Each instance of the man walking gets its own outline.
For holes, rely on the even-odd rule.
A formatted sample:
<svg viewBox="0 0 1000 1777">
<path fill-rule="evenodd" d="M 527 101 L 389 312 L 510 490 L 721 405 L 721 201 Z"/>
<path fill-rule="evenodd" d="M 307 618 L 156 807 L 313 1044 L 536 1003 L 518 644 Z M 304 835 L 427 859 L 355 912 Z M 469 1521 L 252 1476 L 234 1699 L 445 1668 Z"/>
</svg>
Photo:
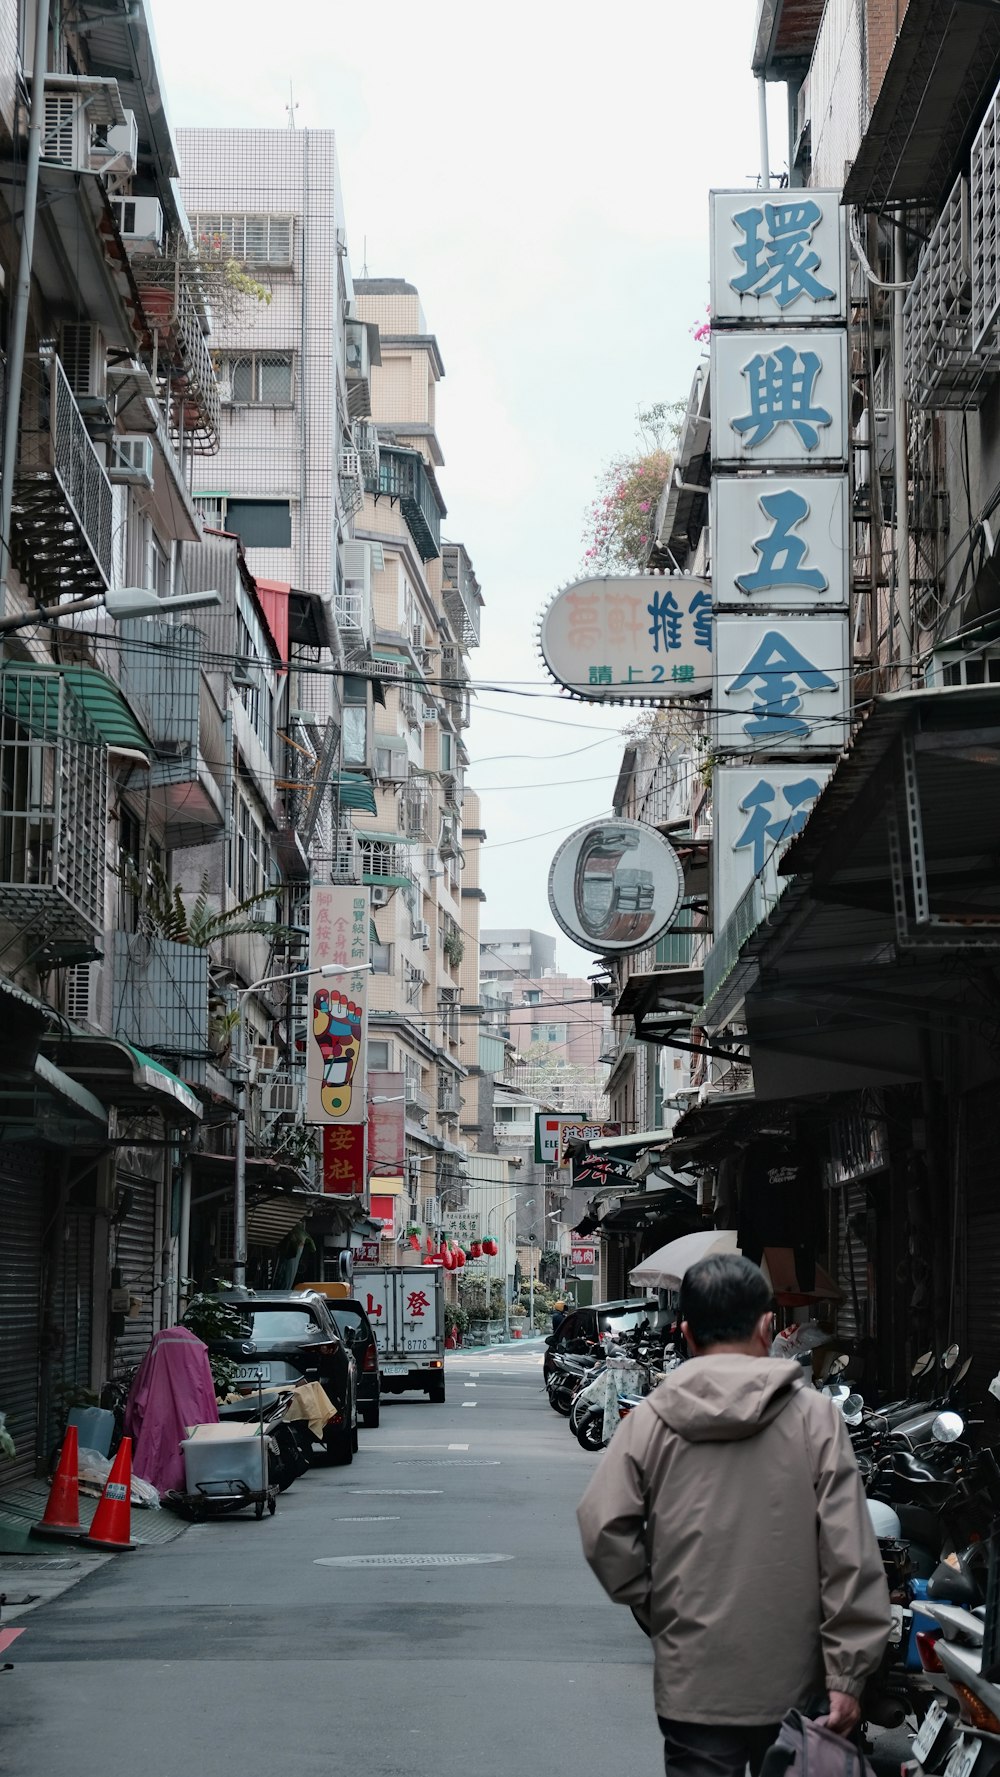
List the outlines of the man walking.
<svg viewBox="0 0 1000 1777">
<path fill-rule="evenodd" d="M 632 1609 L 653 1637 L 656 1709 L 664 1739 L 667 1777 L 741 1777 L 748 1762 L 755 1775 L 788 1709 L 818 1707 L 824 1725 L 846 1736 L 857 1726 L 862 1685 L 881 1659 L 891 1621 L 886 1581 L 847 1430 L 831 1400 L 809 1387 L 798 1364 L 768 1357 L 774 1327 L 769 1286 L 758 1268 L 741 1255 L 725 1253 L 693 1265 L 682 1281 L 679 1319 L 693 1360 L 672 1374 L 626 1419 L 606 1451 L 577 1511 L 586 1558 L 609 1596 Z"/>
</svg>

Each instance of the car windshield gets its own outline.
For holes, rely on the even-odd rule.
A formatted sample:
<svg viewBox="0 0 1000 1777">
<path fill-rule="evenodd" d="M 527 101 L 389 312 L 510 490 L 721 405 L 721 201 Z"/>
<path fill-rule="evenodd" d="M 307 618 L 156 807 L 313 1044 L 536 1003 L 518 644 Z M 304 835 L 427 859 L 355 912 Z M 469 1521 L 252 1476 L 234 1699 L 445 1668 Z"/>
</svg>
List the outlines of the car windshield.
<svg viewBox="0 0 1000 1777">
<path fill-rule="evenodd" d="M 356 1340 L 364 1339 L 364 1324 L 359 1314 L 354 1311 L 338 1307 L 335 1311 L 333 1316 L 340 1330 L 347 1328 L 353 1329 Z"/>
<path fill-rule="evenodd" d="M 651 1318 L 649 1307 L 644 1304 L 633 1310 L 617 1310 L 601 1314 L 600 1319 L 601 1332 L 610 1331 L 615 1334 L 633 1331 L 644 1322 L 649 1322 Z"/>
<path fill-rule="evenodd" d="M 278 1341 L 300 1340 L 317 1336 L 320 1330 L 309 1311 L 282 1308 L 278 1309 L 257 1308 L 253 1313 L 250 1337 L 257 1345 Z"/>
</svg>

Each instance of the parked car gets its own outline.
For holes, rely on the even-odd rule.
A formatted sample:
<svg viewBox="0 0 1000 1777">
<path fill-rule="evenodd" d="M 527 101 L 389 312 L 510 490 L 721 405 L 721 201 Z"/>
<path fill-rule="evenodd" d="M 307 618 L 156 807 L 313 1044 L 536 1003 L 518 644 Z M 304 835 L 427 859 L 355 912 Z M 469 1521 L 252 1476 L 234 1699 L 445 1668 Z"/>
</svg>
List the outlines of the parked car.
<svg viewBox="0 0 1000 1777">
<path fill-rule="evenodd" d="M 658 1327 L 664 1318 L 655 1296 L 647 1299 L 633 1298 L 594 1304 L 569 1310 L 555 1332 L 547 1337 L 542 1376 L 547 1380 L 551 1370 L 554 1354 L 558 1352 L 582 1353 L 595 1349 L 603 1332 L 611 1332 L 613 1336 L 633 1331 L 645 1320 Z"/>
<path fill-rule="evenodd" d="M 329 1299 L 327 1305 L 357 1365 L 357 1395 L 359 1416 L 365 1428 L 375 1428 L 379 1425 L 381 1382 L 375 1334 L 364 1307 L 360 1301 L 354 1298 Z"/>
<path fill-rule="evenodd" d="M 336 1410 L 336 1417 L 325 1429 L 324 1442 L 329 1457 L 336 1463 L 349 1464 L 358 1446 L 358 1367 L 353 1354 L 331 1314 L 329 1303 L 317 1293 L 227 1291 L 225 1302 L 246 1318 L 243 1336 L 210 1340 L 209 1348 L 230 1359 L 237 1367 L 237 1387 L 249 1392 L 256 1388 L 258 1374 L 265 1386 L 298 1380 L 319 1381 Z"/>
</svg>

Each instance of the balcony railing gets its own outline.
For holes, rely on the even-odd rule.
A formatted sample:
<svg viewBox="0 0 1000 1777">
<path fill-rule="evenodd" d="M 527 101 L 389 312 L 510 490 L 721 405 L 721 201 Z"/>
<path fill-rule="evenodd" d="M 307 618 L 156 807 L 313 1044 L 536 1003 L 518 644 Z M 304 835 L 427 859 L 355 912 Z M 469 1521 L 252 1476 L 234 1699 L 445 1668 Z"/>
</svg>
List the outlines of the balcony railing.
<svg viewBox="0 0 1000 1777">
<path fill-rule="evenodd" d="M 478 646 L 480 638 L 480 616 L 482 601 L 479 585 L 465 549 L 460 545 L 445 545 L 442 552 L 442 590 L 445 612 L 457 640 L 467 647 Z"/>
<path fill-rule="evenodd" d="M 377 884 L 391 882 L 401 884 L 409 881 L 408 862 L 408 848 L 381 841 L 368 840 L 361 833 L 357 837 L 359 849 L 362 880 L 366 883 Z"/>
<path fill-rule="evenodd" d="M 788 879 L 779 880 L 772 862 L 760 876 L 755 877 L 716 936 L 706 958 L 704 969 L 704 1003 L 708 1005 L 736 967 L 744 944 L 770 915 L 788 884 Z"/>
<path fill-rule="evenodd" d="M 438 557 L 441 552 L 440 527 L 443 513 L 420 453 L 382 447 L 377 477 L 370 475 L 365 477 L 365 490 L 377 498 L 387 497 L 392 501 L 399 501 L 401 511 L 422 559 L 427 560 Z"/>
<path fill-rule="evenodd" d="M 110 956 L 112 975 L 110 1033 L 172 1064 L 181 1077 L 194 1084 L 204 1083 L 210 1052 L 208 951 L 192 945 L 117 931 L 111 935 Z"/>
<path fill-rule="evenodd" d="M 107 800 L 107 750 L 80 701 L 57 671 L 44 672 L 9 664 L 0 674 L 0 915 L 51 941 L 90 942 L 103 920 Z"/>
<path fill-rule="evenodd" d="M 170 282 L 159 283 L 152 278 L 140 284 L 140 299 L 156 343 L 156 366 L 169 399 L 169 420 L 174 440 L 199 454 L 213 454 L 219 449 L 220 399 L 216 374 L 196 304 L 185 281 L 176 279 L 172 269 L 168 267 Z"/>
<path fill-rule="evenodd" d="M 960 176 L 952 190 L 923 252 L 904 307 L 904 371 L 907 393 L 914 406 L 936 410 L 980 407 L 990 380 L 1000 366 L 995 328 L 977 327 L 973 312 L 981 307 L 976 294 L 983 272 L 983 253 L 970 254 L 969 183 Z"/>
<path fill-rule="evenodd" d="M 202 670 L 204 639 L 200 631 L 188 625 L 173 625 L 154 619 L 127 620 L 118 625 L 119 683 L 139 715 L 157 750 L 148 781 L 164 825 L 165 842 L 171 846 L 194 845 L 219 836 L 225 815 L 227 750 L 224 721 Z"/>
<path fill-rule="evenodd" d="M 112 574 L 113 494 L 110 480 L 89 435 L 64 370 L 54 350 L 47 348 L 25 363 L 14 496 L 12 551 L 15 564 L 33 594 L 45 594 L 49 602 L 63 595 L 100 593 L 110 586 Z"/>
</svg>

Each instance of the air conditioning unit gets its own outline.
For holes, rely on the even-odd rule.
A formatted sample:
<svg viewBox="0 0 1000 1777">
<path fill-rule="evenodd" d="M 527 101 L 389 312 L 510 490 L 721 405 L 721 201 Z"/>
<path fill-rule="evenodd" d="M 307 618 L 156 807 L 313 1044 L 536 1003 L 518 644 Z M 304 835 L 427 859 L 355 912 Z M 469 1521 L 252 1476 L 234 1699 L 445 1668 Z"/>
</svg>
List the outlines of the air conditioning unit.
<svg viewBox="0 0 1000 1777">
<path fill-rule="evenodd" d="M 79 397 L 103 398 L 106 392 L 106 351 L 103 336 L 99 328 L 89 323 L 81 322 L 64 322 L 60 330 L 59 355 L 61 364 L 73 394 Z"/>
<path fill-rule="evenodd" d="M 111 200 L 119 232 L 127 248 L 134 254 L 158 255 L 162 253 L 165 237 L 165 223 L 161 203 L 154 197 L 143 196 L 139 197 L 121 197 Z"/>
<path fill-rule="evenodd" d="M 138 157 L 138 129 L 134 111 L 125 110 L 125 124 L 111 126 L 103 132 L 103 140 L 92 144 L 90 158 L 91 165 L 103 173 L 110 167 L 112 177 L 123 179 L 131 177 L 135 173 Z"/>
<path fill-rule="evenodd" d="M 423 921 L 413 921 L 411 927 L 411 936 L 414 941 L 428 942 L 430 937 L 429 927 L 427 923 Z"/>
<path fill-rule="evenodd" d="M 97 962 L 71 965 L 66 971 L 65 1012 L 71 1023 L 96 1027 L 100 1025 L 100 1003 L 101 969 Z"/>
<path fill-rule="evenodd" d="M 360 481 L 362 473 L 360 451 L 345 448 L 340 451 L 339 466 L 340 479 Z"/>
<path fill-rule="evenodd" d="M 395 891 L 393 886 L 382 884 L 373 885 L 370 891 L 371 905 L 373 909 L 383 908 L 389 904 Z"/>
<path fill-rule="evenodd" d="M 441 876 L 443 873 L 439 866 L 438 854 L 435 848 L 432 847 L 427 849 L 425 862 L 428 876 L 432 881 Z"/>
<path fill-rule="evenodd" d="M 80 92 L 46 89 L 44 96 L 44 115 L 41 160 L 84 171 L 89 170 L 92 127 L 89 119 L 84 95 Z"/>
<path fill-rule="evenodd" d="M 115 437 L 112 442 L 112 459 L 109 469 L 109 478 L 113 484 L 124 484 L 152 489 L 154 468 L 152 438 L 145 434 L 123 434 Z"/>
<path fill-rule="evenodd" d="M 262 1045 L 258 1044 L 253 1047 L 253 1059 L 257 1077 L 273 1073 L 277 1070 L 279 1063 L 279 1048 L 275 1045 Z"/>
</svg>

